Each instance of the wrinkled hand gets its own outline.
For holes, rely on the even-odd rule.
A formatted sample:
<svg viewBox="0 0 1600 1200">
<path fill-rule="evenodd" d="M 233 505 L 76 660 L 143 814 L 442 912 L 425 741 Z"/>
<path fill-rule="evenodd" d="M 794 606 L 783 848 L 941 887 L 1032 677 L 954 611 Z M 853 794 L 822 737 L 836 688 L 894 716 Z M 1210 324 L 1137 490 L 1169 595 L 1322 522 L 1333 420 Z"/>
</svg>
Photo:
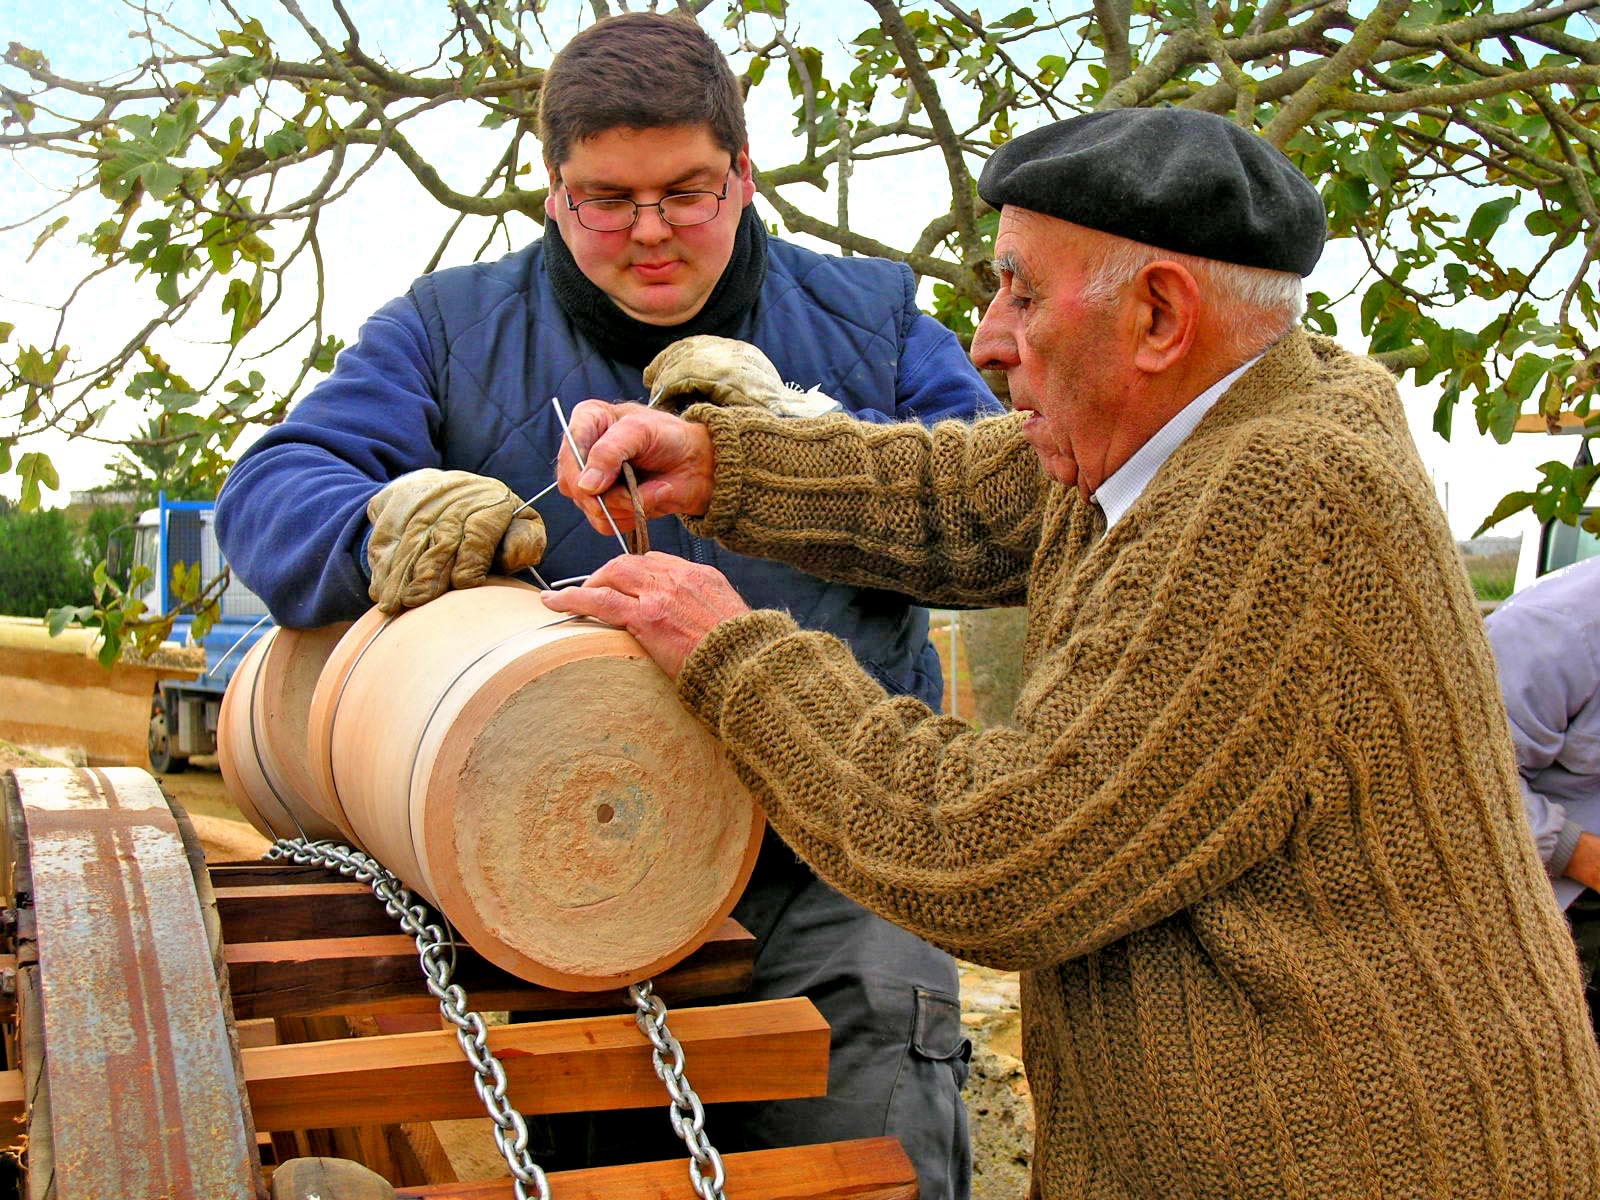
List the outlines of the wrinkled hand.
<svg viewBox="0 0 1600 1200">
<path fill-rule="evenodd" d="M 809 417 L 842 410 L 835 401 L 819 392 L 802 392 L 786 387 L 775 367 L 762 351 L 746 342 L 709 335 L 696 335 L 677 341 L 657 355 L 644 371 L 644 382 L 650 390 L 650 406 L 675 413 L 694 403 L 706 401 L 724 406 L 756 405 L 782 416 Z"/>
<path fill-rule="evenodd" d="M 609 561 L 583 585 L 541 594 L 544 605 L 554 611 L 592 616 L 631 633 L 666 674 L 675 681 L 688 658 L 710 630 L 726 619 L 751 611 L 724 576 L 713 568 L 656 551 L 643 555 L 623 555 Z"/>
<path fill-rule="evenodd" d="M 422 469 L 393 480 L 368 502 L 367 515 L 374 528 L 366 550 L 371 579 L 368 593 L 382 611 L 391 614 L 426 603 L 448 590 L 482 585 L 491 568 L 507 575 L 538 563 L 544 551 L 547 539 L 541 517 L 530 508 L 512 515 L 522 502 L 503 482 L 466 472 Z"/>
<path fill-rule="evenodd" d="M 668 413 L 634 404 L 613 404 L 590 399 L 576 406 L 569 421 L 572 437 L 583 454 L 588 469 L 581 471 L 569 445 L 563 444 L 557 464 L 558 489 L 577 504 L 595 530 L 609 536 L 611 528 L 602 511 L 608 508 L 619 529 L 629 531 L 634 525 L 633 503 L 618 478 L 623 461 L 633 466 L 646 519 L 667 515 L 702 515 L 711 498 L 713 454 L 707 429 Z"/>
</svg>

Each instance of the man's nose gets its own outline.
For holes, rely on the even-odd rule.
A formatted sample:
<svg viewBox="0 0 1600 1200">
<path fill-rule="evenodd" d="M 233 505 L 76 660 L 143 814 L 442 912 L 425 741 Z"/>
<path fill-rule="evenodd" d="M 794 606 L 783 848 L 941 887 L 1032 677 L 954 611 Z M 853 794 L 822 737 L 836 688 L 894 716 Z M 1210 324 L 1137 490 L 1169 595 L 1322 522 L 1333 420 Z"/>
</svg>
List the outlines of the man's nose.
<svg viewBox="0 0 1600 1200">
<path fill-rule="evenodd" d="M 1018 361 L 1014 336 L 1007 319 L 1009 312 L 997 297 L 988 307 L 974 335 L 969 352 L 971 360 L 978 369 L 990 371 L 1005 371 L 1016 365 Z"/>
<path fill-rule="evenodd" d="M 632 240 L 649 245 L 660 244 L 673 236 L 673 228 L 664 218 L 659 207 L 640 205 L 637 210 L 636 220 L 631 230 Z"/>
</svg>

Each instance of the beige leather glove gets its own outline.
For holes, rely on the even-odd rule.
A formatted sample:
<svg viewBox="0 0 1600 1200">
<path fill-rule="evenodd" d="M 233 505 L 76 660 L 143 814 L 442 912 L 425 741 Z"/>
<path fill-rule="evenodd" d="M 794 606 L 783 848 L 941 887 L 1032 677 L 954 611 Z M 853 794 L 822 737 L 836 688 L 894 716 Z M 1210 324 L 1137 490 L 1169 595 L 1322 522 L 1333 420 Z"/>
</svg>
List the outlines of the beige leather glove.
<svg viewBox="0 0 1600 1200">
<path fill-rule="evenodd" d="M 373 527 L 366 554 L 371 577 L 368 595 L 389 615 L 427 602 L 452 589 L 481 585 L 490 571 L 509 574 L 538 563 L 544 551 L 547 539 L 540 515 L 530 508 L 512 515 L 522 502 L 504 483 L 468 472 L 424 469 L 396 478 L 369 501 L 366 511 Z"/>
<path fill-rule="evenodd" d="M 815 390 L 803 392 L 786 385 L 765 353 L 746 342 L 710 335 L 695 335 L 676 342 L 656 356 L 644 371 L 644 382 L 650 390 L 650 405 L 675 413 L 701 400 L 724 406 L 757 405 L 782 416 L 813 417 L 843 409 L 833 399 Z"/>
</svg>

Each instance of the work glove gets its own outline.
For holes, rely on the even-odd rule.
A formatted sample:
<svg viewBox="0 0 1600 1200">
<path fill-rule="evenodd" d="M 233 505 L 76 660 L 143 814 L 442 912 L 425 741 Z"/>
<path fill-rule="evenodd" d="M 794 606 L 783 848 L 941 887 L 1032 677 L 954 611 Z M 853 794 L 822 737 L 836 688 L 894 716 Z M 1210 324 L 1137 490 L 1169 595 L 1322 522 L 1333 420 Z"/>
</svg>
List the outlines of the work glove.
<svg viewBox="0 0 1600 1200">
<path fill-rule="evenodd" d="M 373 527 L 366 553 L 371 578 L 368 595 L 388 615 L 426 603 L 449 590 L 481 585 L 490 571 L 509 574 L 537 564 L 545 550 L 546 536 L 541 518 L 531 507 L 516 513 L 522 502 L 503 482 L 466 472 L 425 469 L 406 474 L 388 484 L 369 501 L 366 512 Z"/>
<path fill-rule="evenodd" d="M 650 390 L 650 405 L 676 413 L 694 403 L 706 401 L 723 406 L 756 405 L 782 416 L 810 417 L 843 410 L 837 402 L 814 389 L 804 392 L 786 385 L 769 359 L 757 347 L 737 340 L 708 335 L 695 335 L 675 342 L 656 356 L 644 371 L 644 382 Z"/>
</svg>

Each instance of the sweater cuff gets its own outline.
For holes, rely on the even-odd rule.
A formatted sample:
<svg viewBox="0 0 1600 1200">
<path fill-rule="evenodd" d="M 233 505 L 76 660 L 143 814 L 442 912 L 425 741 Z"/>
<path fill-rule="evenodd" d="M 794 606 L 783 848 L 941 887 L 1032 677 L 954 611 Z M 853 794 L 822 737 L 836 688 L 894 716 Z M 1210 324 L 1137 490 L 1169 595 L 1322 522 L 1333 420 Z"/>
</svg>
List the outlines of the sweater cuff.
<svg viewBox="0 0 1600 1200">
<path fill-rule="evenodd" d="M 738 419 L 756 413 L 765 416 L 764 410 L 736 408 L 731 409 L 708 403 L 694 404 L 681 414 L 683 419 L 701 424 L 706 428 L 711 438 L 714 465 L 712 492 L 706 513 L 698 517 L 685 516 L 680 518 L 691 533 L 702 537 L 719 538 L 732 530 L 741 509 L 741 493 L 744 460 L 741 432 L 744 421 Z"/>
<path fill-rule="evenodd" d="M 677 679 L 678 693 L 685 706 L 714 731 L 720 727 L 722 711 L 728 692 L 747 663 L 768 646 L 798 631 L 799 627 L 787 614 L 773 610 L 755 610 L 721 622 L 704 637 L 686 661 Z"/>
<path fill-rule="evenodd" d="M 1548 876 L 1554 881 L 1562 879 L 1584 830 L 1582 826 L 1569 819 L 1561 827 L 1549 859 L 1545 864 Z"/>
<path fill-rule="evenodd" d="M 368 555 L 369 545 L 373 532 L 373 525 L 369 521 L 361 539 L 356 557 L 356 563 L 362 577 L 366 582 L 370 583 L 372 575 Z"/>
</svg>

